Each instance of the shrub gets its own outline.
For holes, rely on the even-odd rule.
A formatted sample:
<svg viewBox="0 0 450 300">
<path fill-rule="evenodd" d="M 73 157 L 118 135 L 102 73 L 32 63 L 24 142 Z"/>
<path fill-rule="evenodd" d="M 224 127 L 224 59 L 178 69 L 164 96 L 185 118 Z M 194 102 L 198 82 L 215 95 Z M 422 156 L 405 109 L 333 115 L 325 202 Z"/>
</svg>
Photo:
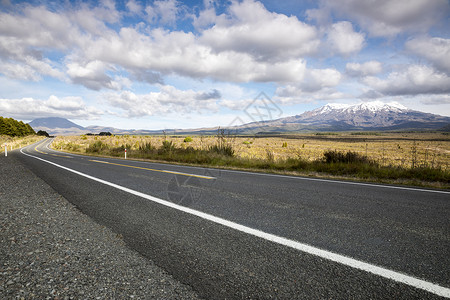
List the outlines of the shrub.
<svg viewBox="0 0 450 300">
<path fill-rule="evenodd" d="M 184 140 L 184 143 L 188 143 L 193 141 L 192 137 L 188 137 L 190 136 L 186 137 Z"/>
<path fill-rule="evenodd" d="M 330 151 L 325 151 L 323 155 L 324 157 L 324 161 L 327 163 L 373 163 L 367 156 L 361 155 L 359 153 L 351 151 L 344 152 L 333 150 L 328 150 Z"/>
<path fill-rule="evenodd" d="M 172 152 L 174 151 L 176 147 L 173 141 L 164 140 L 160 149 L 160 152 L 163 153 L 167 153 Z"/>
<path fill-rule="evenodd" d="M 227 144 L 223 143 L 221 144 L 219 144 L 211 146 L 208 147 L 208 151 L 214 153 L 215 153 L 226 156 L 233 157 L 235 154 L 235 152 L 231 144 Z"/>
<path fill-rule="evenodd" d="M 146 142 L 144 143 L 139 145 L 139 151 L 141 152 L 148 153 L 152 152 L 156 149 L 150 142 Z"/>
<path fill-rule="evenodd" d="M 92 144 L 90 144 L 88 148 L 86 150 L 87 153 L 100 153 L 100 152 L 109 148 L 107 144 L 105 144 L 101 141 L 97 141 Z"/>
<path fill-rule="evenodd" d="M 49 134 L 45 131 L 41 130 L 40 129 L 37 133 L 38 136 L 42 136 L 49 137 Z"/>
</svg>

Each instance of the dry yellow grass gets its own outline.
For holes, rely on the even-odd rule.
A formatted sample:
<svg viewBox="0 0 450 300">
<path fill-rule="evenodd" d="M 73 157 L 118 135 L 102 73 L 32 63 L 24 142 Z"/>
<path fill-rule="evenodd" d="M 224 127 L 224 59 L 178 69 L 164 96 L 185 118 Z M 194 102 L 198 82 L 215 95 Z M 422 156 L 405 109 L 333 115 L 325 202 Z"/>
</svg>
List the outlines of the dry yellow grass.
<svg viewBox="0 0 450 300">
<path fill-rule="evenodd" d="M 321 158 L 326 150 L 353 151 L 366 156 L 382 165 L 400 166 L 405 167 L 418 166 L 439 167 L 444 170 L 449 170 L 450 154 L 450 135 L 443 133 L 382 133 L 374 135 L 357 135 L 350 133 L 335 133 L 328 135 L 319 135 L 309 134 L 292 136 L 266 137 L 257 138 L 253 137 L 228 137 L 228 141 L 232 144 L 238 157 L 264 159 L 273 154 L 274 160 L 292 157 L 299 157 L 311 161 Z M 142 145 L 149 142 L 156 147 L 160 147 L 165 137 L 161 136 L 112 136 L 108 137 L 94 136 L 59 136 L 53 144 L 53 148 L 83 153 L 90 144 L 96 141 L 100 141 L 112 147 L 117 147 L 128 144 L 132 148 L 129 150 L 138 149 Z M 184 136 L 174 137 L 170 136 L 166 138 L 172 141 L 179 147 L 191 146 L 197 149 L 207 149 L 209 145 L 214 145 L 218 139 L 214 136 L 192 136 L 192 142 L 184 143 Z"/>
<path fill-rule="evenodd" d="M 20 137 L 12 137 L 4 135 L 3 135 L 1 136 L 0 137 L 0 152 L 4 152 L 4 145 L 7 144 L 8 146 L 8 151 L 9 151 L 13 149 L 17 149 L 34 143 L 45 138 L 46 137 L 33 135 L 32 136 Z"/>
</svg>

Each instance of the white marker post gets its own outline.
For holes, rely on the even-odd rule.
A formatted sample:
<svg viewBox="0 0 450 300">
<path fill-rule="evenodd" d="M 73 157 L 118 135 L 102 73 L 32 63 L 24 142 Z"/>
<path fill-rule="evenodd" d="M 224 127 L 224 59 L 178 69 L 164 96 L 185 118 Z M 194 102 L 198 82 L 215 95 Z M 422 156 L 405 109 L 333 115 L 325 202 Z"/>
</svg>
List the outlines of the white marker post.
<svg viewBox="0 0 450 300">
<path fill-rule="evenodd" d="M 7 150 L 8 152 L 7 148 L 7 144 L 4 144 L 5 150 L 5 157 L 7 157 Z"/>
<path fill-rule="evenodd" d="M 127 149 L 125 147 L 125 159 L 127 159 Z"/>
</svg>

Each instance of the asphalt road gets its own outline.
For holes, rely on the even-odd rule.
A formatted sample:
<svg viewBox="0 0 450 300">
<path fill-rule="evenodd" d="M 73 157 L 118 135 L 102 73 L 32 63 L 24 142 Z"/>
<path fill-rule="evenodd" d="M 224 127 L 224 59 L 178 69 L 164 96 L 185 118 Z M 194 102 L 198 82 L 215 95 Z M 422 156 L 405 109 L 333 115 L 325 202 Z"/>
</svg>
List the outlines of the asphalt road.
<svg viewBox="0 0 450 300">
<path fill-rule="evenodd" d="M 385 186 L 200 168 L 117 159 L 98 158 L 68 154 L 52 150 L 47 147 L 52 140 L 46 140 L 37 144 L 9 154 L 17 156 L 24 164 L 83 212 L 98 222 L 123 235 L 128 245 L 166 270 L 181 282 L 189 285 L 203 297 L 209 299 L 431 299 L 450 295 L 450 192 L 390 186 Z"/>
</svg>

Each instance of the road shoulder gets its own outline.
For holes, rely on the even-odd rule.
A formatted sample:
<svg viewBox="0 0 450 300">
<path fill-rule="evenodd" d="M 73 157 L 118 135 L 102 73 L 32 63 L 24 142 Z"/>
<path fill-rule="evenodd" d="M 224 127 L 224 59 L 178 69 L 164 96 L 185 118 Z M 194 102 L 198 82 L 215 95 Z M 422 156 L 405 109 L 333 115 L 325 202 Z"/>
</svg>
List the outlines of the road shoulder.
<svg viewBox="0 0 450 300">
<path fill-rule="evenodd" d="M 50 298 L 71 299 L 84 298 L 95 299 L 132 298 L 143 299 L 198 299 L 197 295 L 189 286 L 183 285 L 153 263 L 127 247 L 121 237 L 107 228 L 96 223 L 77 209 L 19 162 L 12 154 L 7 157 L 0 157 L 0 267 L 0 299 L 23 298 Z"/>
</svg>

